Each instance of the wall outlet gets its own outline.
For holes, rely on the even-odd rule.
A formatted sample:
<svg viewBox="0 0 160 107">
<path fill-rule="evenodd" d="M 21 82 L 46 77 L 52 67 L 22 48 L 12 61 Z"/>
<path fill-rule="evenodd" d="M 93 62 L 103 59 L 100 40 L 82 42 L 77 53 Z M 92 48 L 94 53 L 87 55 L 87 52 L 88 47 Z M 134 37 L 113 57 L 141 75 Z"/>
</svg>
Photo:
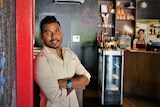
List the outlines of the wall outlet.
<svg viewBox="0 0 160 107">
<path fill-rule="evenodd" d="M 80 42 L 80 35 L 73 35 L 72 40 L 74 42 Z"/>
</svg>

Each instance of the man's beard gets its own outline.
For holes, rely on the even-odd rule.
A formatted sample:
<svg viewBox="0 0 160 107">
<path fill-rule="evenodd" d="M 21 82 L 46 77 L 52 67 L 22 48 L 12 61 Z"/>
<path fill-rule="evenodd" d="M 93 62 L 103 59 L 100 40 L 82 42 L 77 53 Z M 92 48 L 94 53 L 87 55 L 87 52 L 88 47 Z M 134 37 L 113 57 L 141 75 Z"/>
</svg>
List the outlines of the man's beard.
<svg viewBox="0 0 160 107">
<path fill-rule="evenodd" d="M 45 43 L 44 42 L 45 46 L 46 46 L 50 48 L 56 49 L 60 47 L 61 46 L 51 46 Z"/>
</svg>

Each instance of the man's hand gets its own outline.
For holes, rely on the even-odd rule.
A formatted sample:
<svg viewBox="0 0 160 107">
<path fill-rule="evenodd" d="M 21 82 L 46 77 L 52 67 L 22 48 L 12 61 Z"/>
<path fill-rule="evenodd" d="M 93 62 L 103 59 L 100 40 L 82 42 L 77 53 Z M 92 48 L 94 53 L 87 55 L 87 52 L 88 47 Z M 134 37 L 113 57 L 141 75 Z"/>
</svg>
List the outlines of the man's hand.
<svg viewBox="0 0 160 107">
<path fill-rule="evenodd" d="M 67 89 L 67 95 L 69 95 L 69 94 L 73 89 L 74 88 L 68 89 L 67 88 L 67 80 L 63 79 L 59 79 L 58 81 L 59 85 L 60 88 L 64 88 Z"/>
<path fill-rule="evenodd" d="M 63 79 L 59 79 L 58 81 L 60 89 L 61 88 L 65 88 L 66 90 L 67 86 L 67 80 Z"/>
</svg>

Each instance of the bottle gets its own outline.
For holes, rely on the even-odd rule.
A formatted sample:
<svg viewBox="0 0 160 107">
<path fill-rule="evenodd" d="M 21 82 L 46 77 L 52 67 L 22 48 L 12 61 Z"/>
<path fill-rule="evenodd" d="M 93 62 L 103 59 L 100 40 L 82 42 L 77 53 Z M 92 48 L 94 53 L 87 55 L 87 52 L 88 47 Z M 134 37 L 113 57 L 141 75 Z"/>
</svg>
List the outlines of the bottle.
<svg viewBox="0 0 160 107">
<path fill-rule="evenodd" d="M 126 35 L 126 49 L 131 49 L 131 37 L 128 35 Z"/>
</svg>

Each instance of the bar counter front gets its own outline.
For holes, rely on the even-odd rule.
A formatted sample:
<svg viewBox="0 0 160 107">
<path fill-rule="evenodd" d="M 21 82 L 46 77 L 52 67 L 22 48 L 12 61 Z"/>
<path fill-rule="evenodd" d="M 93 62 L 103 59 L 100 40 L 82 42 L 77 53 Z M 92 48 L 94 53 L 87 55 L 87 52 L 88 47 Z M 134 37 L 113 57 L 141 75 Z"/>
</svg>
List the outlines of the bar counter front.
<svg viewBox="0 0 160 107">
<path fill-rule="evenodd" d="M 127 50 L 125 51 L 124 64 L 124 90 L 123 90 L 125 95 L 130 95 L 138 97 L 148 98 L 157 101 L 155 100 L 160 101 L 160 52 L 149 51 L 131 50 Z"/>
</svg>

